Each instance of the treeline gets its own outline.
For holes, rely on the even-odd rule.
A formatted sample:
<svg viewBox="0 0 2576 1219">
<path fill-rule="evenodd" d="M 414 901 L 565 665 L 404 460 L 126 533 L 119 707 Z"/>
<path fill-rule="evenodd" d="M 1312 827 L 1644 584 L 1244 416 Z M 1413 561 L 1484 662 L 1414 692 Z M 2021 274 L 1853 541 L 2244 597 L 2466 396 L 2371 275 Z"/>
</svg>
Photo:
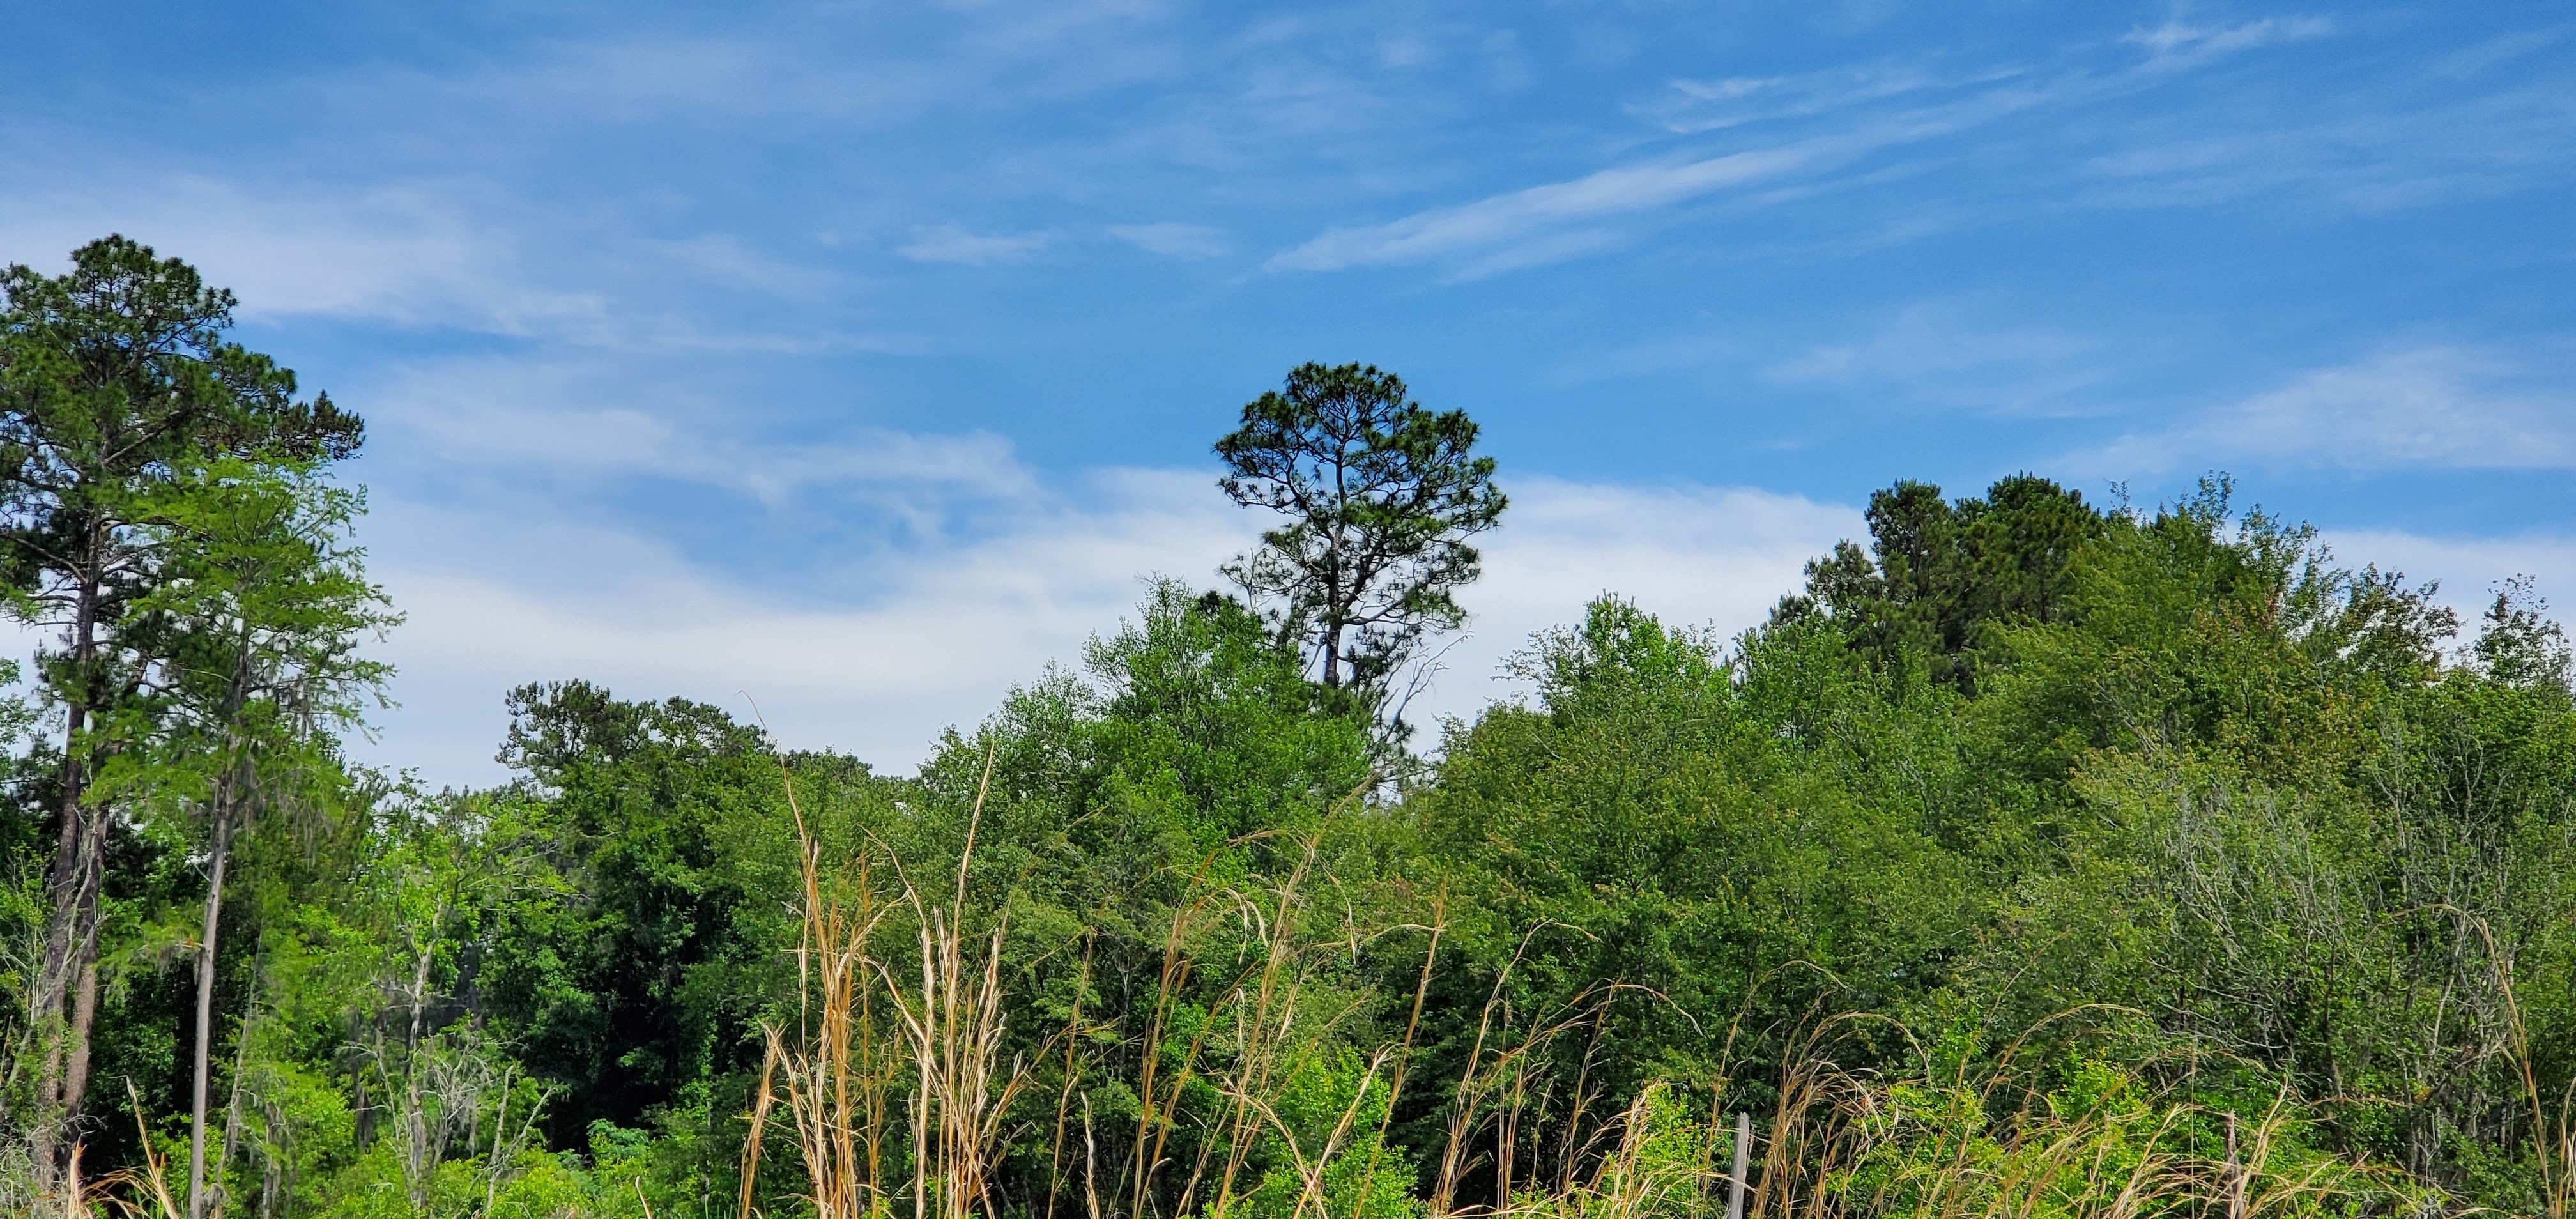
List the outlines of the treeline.
<svg viewBox="0 0 2576 1219">
<path fill-rule="evenodd" d="M 219 336 L 222 306 L 184 268 L 111 240 L 55 280 L 12 271 L 0 367 L 16 479 L 8 505 L 17 613 L 54 631 L 11 715 L 4 1210 L 117 1200 L 163 1215 L 721 1216 L 1439 1219 L 1470 1212 L 1580 1219 L 1754 1215 L 2563 1213 L 2575 1188 L 2568 1095 L 2576 1086 L 2576 715 L 2566 640 L 2520 584 L 2466 624 L 2394 574 L 2340 565 L 2307 529 L 2233 506 L 2224 480 L 2150 510 L 2017 475 L 1970 499 L 1905 482 L 1872 497 L 1867 537 L 1819 558 L 1763 626 L 1726 638 L 1607 596 L 1513 660 L 1524 696 L 1426 734 L 1401 722 L 1405 676 L 1423 641 L 1462 620 L 1455 598 L 1507 506 L 1464 414 L 1423 410 L 1378 369 L 1301 367 L 1218 444 L 1228 494 L 1281 520 L 1216 592 L 1165 582 L 1070 669 L 1039 677 L 904 778 L 835 753 L 787 753 L 721 709 L 556 681 L 510 692 L 505 787 L 429 794 L 349 766 L 336 747 L 383 673 L 358 659 L 388 611 L 365 584 L 327 464 L 355 447 L 357 422 Z M 201 305 L 180 343 L 117 328 L 157 284 Z M 172 424 L 136 412 L 190 395 L 221 406 Z M 129 416 L 158 449 L 81 438 Z"/>
</svg>

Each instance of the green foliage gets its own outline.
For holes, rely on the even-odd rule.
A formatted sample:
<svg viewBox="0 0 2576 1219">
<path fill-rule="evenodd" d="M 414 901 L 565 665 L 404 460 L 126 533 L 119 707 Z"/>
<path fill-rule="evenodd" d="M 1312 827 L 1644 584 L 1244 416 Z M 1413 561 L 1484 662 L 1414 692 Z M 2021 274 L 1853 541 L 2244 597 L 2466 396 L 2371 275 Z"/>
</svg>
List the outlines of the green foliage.
<svg viewBox="0 0 2576 1219">
<path fill-rule="evenodd" d="M 1543 1219 L 1694 1219 L 1713 1210 L 1720 1137 L 1692 1115 L 1682 1095 L 1667 1086 L 1650 1086 L 1638 1096 L 1611 1132 L 1618 1141 L 1600 1157 L 1589 1179 L 1578 1186 L 1562 1180 L 1552 1188 L 1531 1187 L 1514 1192 L 1511 1211 Z"/>
<path fill-rule="evenodd" d="M 2344 1216 L 2424 1206 L 2431 1198 L 2322 1148 L 2318 1130 L 2283 1093 L 2250 1098 L 2242 1110 L 2207 1107 L 2163 1092 L 2132 1068 L 2099 1058 L 2080 1058 L 2059 1069 L 2060 1084 L 2005 1114 L 1994 1113 L 1991 1088 L 1923 1080 L 1896 1084 L 1866 1134 L 1867 1145 L 1836 1183 L 1846 1196 L 1864 1200 L 1865 1213 L 1894 1216 L 2004 1214 L 2069 1219 L 2139 1213 L 2257 1213 L 2305 1216 Z"/>
<path fill-rule="evenodd" d="M 732 854 L 725 823 L 768 820 L 779 799 L 779 766 L 762 735 L 709 706 L 673 700 L 658 704 L 620 702 L 585 682 L 514 690 L 503 760 L 529 775 L 523 788 L 504 797 L 526 824 L 523 846 L 540 856 L 560 885 L 556 901 L 514 903 L 497 915 L 490 952 L 476 979 L 493 1019 L 533 1070 L 564 1088 L 549 1117 L 556 1142 L 567 1142 L 599 1120 L 638 1126 L 693 1080 L 747 1070 L 756 1060 L 747 1021 L 759 1002 L 723 981 L 734 971 L 761 972 L 763 943 L 745 938 L 736 913 L 751 900 Z"/>
<path fill-rule="evenodd" d="M 1240 1198 L 1218 1203 L 1209 1214 L 1230 1219 L 1296 1219 L 1311 1207 L 1325 1215 L 1365 1219 L 1417 1219 L 1424 1208 L 1411 1189 L 1413 1173 L 1405 1152 L 1388 1147 L 1384 1138 L 1391 1096 L 1389 1083 L 1348 1045 L 1308 1050 L 1291 1065 L 1269 1107 L 1270 1128 L 1255 1151 L 1256 1162 L 1266 1165 L 1255 1185 Z"/>
<path fill-rule="evenodd" d="M 1894 801 L 1851 777 L 1945 696 L 1918 689 L 1912 711 L 1844 709 L 1835 730 L 1801 741 L 1772 719 L 1768 684 L 1740 680 L 1713 638 L 1668 628 L 1629 604 L 1595 602 L 1581 627 L 1547 634 L 1516 666 L 1536 690 L 1533 706 L 1496 708 L 1449 741 L 1439 777 L 1410 803 L 1429 853 L 1451 870 L 1462 910 L 1457 960 L 1432 1045 L 1445 1062 L 1475 1037 L 1479 988 L 1498 987 L 1532 1030 L 1560 1027 L 1554 1087 L 1573 1087 L 1578 1075 L 1622 1103 L 1659 1078 L 1700 1084 L 1741 1077 L 1731 1053 L 1776 1053 L 1799 1014 L 1828 992 L 1849 990 L 1873 1005 L 1916 992 L 1940 979 L 1945 949 L 1965 936 L 1976 915 L 1970 865 L 1942 843 L 1908 791 Z M 1749 664 L 1758 672 L 1771 657 L 1803 662 L 1816 639 L 1754 640 Z M 1877 702 L 1874 684 L 1859 679 L 1836 692 Z"/>
<path fill-rule="evenodd" d="M 1144 1060 L 1149 1026 L 1169 1021 L 1160 1051 L 1180 1070 L 1192 1039 L 1233 1019 L 1243 972 L 1262 959 L 1265 927 L 1239 916 L 1250 908 L 1309 924 L 1314 937 L 1348 939 L 1353 913 L 1378 901 L 1365 887 L 1387 847 L 1357 810 L 1375 784 L 1368 719 L 1301 673 L 1298 658 L 1240 603 L 1166 582 L 1154 587 L 1135 620 L 1090 645 L 1085 675 L 1058 673 L 1017 692 L 971 737 L 952 733 L 913 789 L 906 819 L 883 837 L 919 873 L 955 867 L 968 809 L 983 792 L 982 827 L 970 874 L 980 897 L 1011 910 L 1010 962 L 1030 1003 L 1011 1035 L 1042 1076 L 1027 1095 L 1047 1098 L 1027 1140 L 1009 1149 L 1021 1178 L 1006 1186 L 1007 1195 L 1081 1205 L 1054 1171 L 1064 1158 L 1052 1131 L 1068 1071 L 1105 1082 L 1084 1094 L 1094 1118 L 1091 1159 L 1113 1165 L 1132 1154 L 1145 1102 L 1129 1084 Z M 1353 965 L 1348 953 L 1316 963 L 1305 1018 L 1352 1008 Z M 1310 863 L 1309 849 L 1343 886 L 1329 905 L 1280 896 L 1280 879 Z M 1200 1119 L 1221 1106 L 1203 1081 L 1176 1102 Z M 1036 1052 L 1059 1030 L 1078 1029 L 1073 1054 Z M 1203 1144 L 1185 1127 L 1168 1153 L 1185 1165 Z M 1172 971 L 1174 956 L 1209 962 L 1208 969 Z"/>
<path fill-rule="evenodd" d="M 1846 540 L 1829 556 L 1807 564 L 1808 591 L 1784 599 L 1773 618 L 1784 622 L 1822 611 L 1846 627 L 1856 647 L 1881 666 L 1918 665 L 1933 679 L 1973 689 L 1977 652 L 1991 627 L 2014 622 L 2048 622 L 2059 616 L 2071 591 L 2075 556 L 2112 521 L 2084 503 L 2082 496 L 2036 476 L 2020 474 L 1996 482 L 1985 497 L 1944 502 L 1939 486 L 1909 480 L 1873 494 L 1865 515 L 1873 540 L 1868 553 Z"/>
</svg>

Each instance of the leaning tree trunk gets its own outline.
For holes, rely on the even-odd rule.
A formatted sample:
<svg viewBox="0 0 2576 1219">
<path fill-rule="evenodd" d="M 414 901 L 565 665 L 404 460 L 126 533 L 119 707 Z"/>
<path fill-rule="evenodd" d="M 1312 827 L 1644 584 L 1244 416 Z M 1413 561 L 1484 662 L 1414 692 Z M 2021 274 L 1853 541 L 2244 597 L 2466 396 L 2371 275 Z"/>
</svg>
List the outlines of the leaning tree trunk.
<svg viewBox="0 0 2576 1219">
<path fill-rule="evenodd" d="M 248 745 L 241 726 L 252 683 L 252 667 L 247 627 L 240 638 L 222 709 L 226 764 L 214 785 L 209 803 L 211 850 L 199 954 L 191 1126 L 188 1219 L 205 1219 L 207 1197 L 205 1156 L 219 922 L 230 842 L 252 789 Z"/>
<path fill-rule="evenodd" d="M 231 836 L 235 798 L 229 782 L 220 785 L 214 799 L 213 840 L 198 962 L 190 1158 L 188 1219 L 204 1219 L 206 1212 L 206 1123 L 209 1107 L 211 1046 L 219 918 Z"/>
</svg>

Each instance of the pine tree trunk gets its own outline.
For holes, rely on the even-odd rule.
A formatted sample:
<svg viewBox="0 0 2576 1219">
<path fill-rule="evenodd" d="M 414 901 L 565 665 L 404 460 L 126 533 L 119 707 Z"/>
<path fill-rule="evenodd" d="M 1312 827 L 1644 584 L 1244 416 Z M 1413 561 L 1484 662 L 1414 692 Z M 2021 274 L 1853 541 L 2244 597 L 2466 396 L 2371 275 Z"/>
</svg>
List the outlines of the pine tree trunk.
<svg viewBox="0 0 2576 1219">
<path fill-rule="evenodd" d="M 205 1127 L 209 1105 L 211 1042 L 219 918 L 232 823 L 231 792 L 219 789 L 215 800 L 216 810 L 212 851 L 199 957 L 191 1132 L 188 1219 L 205 1219 Z"/>
<path fill-rule="evenodd" d="M 209 803 L 211 851 L 199 957 L 190 1150 L 189 1219 L 206 1219 L 207 1205 L 205 1149 L 209 1102 L 214 1000 L 220 914 L 231 838 L 243 813 L 252 785 L 246 742 L 241 737 L 239 724 L 250 692 L 252 668 L 247 626 L 238 640 L 234 666 L 223 705 L 228 762 L 214 784 Z"/>
<path fill-rule="evenodd" d="M 86 708 L 76 705 L 68 708 L 60 834 L 47 885 L 50 900 L 43 960 L 30 998 L 29 1021 L 44 1046 L 38 1096 L 42 1110 L 35 1123 L 36 1165 L 43 1187 L 49 1191 L 57 1187 L 62 1126 L 55 1120 L 61 1107 L 69 1031 L 65 1004 L 78 963 L 80 893 L 85 875 L 87 821 L 74 793 L 80 788 L 78 763 L 70 748 L 86 717 Z"/>
<path fill-rule="evenodd" d="M 67 707 L 60 800 L 61 832 L 48 884 L 50 903 L 43 961 L 31 999 L 29 1017 L 45 1044 L 38 1087 L 39 1112 L 33 1139 L 39 1187 L 48 1192 L 58 1190 L 76 1141 L 89 1067 L 89 1033 L 96 1006 L 96 965 L 100 894 L 104 878 L 105 815 L 83 801 L 89 775 L 81 739 L 90 726 L 98 645 L 96 637 L 101 588 L 95 578 L 84 580 L 76 592 L 69 641 L 75 684 Z M 93 530 L 91 550 L 94 554 L 102 541 Z"/>
<path fill-rule="evenodd" d="M 90 920 L 80 953 L 78 979 L 72 995 L 69 1051 L 62 1085 L 65 1098 L 61 1128 L 65 1136 L 62 1156 L 65 1168 L 77 1150 L 77 1134 L 90 1071 L 90 1040 L 88 1034 L 95 1017 L 98 988 L 98 928 L 95 916 Z"/>
<path fill-rule="evenodd" d="M 37 1171 L 44 1189 L 56 1189 L 76 1138 L 87 1074 L 89 1034 L 95 1007 L 99 898 L 104 876 L 105 817 L 79 800 L 80 772 L 78 762 L 67 762 L 62 834 L 48 886 L 52 896 L 43 961 L 28 1013 L 45 1046 L 37 1094 L 43 1111 L 34 1128 Z"/>
<path fill-rule="evenodd" d="M 228 1102 L 223 1137 L 214 1161 L 217 1178 L 231 1162 L 239 1143 L 243 1121 L 243 1081 L 247 1059 L 249 1035 L 259 999 L 259 976 L 255 959 L 250 988 L 236 1034 L 236 1055 L 232 1073 L 228 1081 Z"/>
</svg>

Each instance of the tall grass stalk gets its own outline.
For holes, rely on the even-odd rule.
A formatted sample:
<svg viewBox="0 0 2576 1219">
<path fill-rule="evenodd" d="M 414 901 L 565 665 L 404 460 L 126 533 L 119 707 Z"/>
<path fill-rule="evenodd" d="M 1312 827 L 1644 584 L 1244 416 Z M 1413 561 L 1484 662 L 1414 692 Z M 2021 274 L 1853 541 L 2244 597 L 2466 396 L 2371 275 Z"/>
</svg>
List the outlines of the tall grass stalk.
<svg viewBox="0 0 2576 1219">
<path fill-rule="evenodd" d="M 796 1030 L 773 1023 L 764 1029 L 766 1051 L 743 1162 L 741 1214 L 756 1214 L 758 1168 L 773 1117 L 783 1117 L 804 1168 L 815 1219 L 861 1219 L 893 1210 L 885 1155 L 893 1088 L 908 1073 L 912 1080 L 910 1179 L 896 1187 L 912 1201 L 914 1219 L 962 1219 L 982 1203 L 997 1122 L 1021 1076 L 997 1070 L 1003 1018 L 1000 998 L 1001 922 L 969 954 L 965 907 L 966 875 L 990 777 L 989 756 L 952 896 L 945 908 L 934 908 L 897 866 L 895 894 L 885 893 L 872 860 L 862 859 L 854 879 L 828 874 L 790 783 L 787 794 L 799 837 L 803 916 L 797 962 L 800 1004 Z M 919 980 L 908 988 L 875 946 L 887 919 L 908 910 L 914 917 L 916 959 L 903 966 Z"/>
</svg>

